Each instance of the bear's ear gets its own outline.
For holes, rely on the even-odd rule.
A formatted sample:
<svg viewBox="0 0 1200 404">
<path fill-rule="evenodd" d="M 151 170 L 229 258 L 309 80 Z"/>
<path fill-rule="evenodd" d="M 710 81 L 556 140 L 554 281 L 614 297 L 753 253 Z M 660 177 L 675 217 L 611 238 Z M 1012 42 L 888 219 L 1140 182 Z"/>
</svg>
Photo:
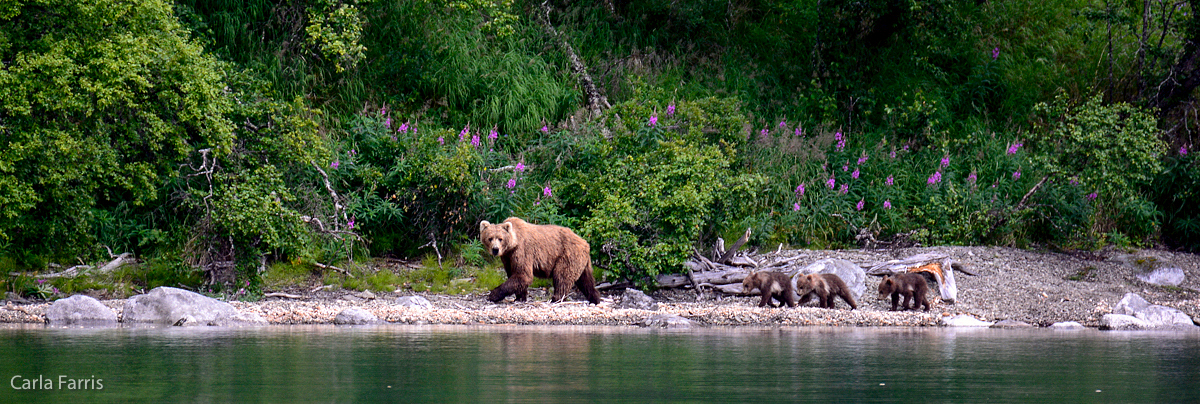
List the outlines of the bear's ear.
<svg viewBox="0 0 1200 404">
<path fill-rule="evenodd" d="M 506 232 L 511 233 L 512 233 L 512 222 L 505 222 L 501 224 L 501 226 Z"/>
<path fill-rule="evenodd" d="M 487 227 L 491 225 L 488 221 L 484 220 L 480 222 L 480 232 L 482 232 L 487 229 Z"/>
</svg>

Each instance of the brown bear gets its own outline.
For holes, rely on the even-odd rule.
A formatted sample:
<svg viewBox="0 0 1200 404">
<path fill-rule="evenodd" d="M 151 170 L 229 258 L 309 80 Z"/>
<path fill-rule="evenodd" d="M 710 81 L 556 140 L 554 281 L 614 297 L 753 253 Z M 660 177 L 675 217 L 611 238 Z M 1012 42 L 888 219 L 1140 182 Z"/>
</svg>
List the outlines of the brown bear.
<svg viewBox="0 0 1200 404">
<path fill-rule="evenodd" d="M 781 307 L 786 303 L 788 307 L 796 307 L 794 289 L 790 277 L 784 273 L 776 272 L 767 272 L 766 271 L 752 273 L 743 280 L 742 284 L 744 292 L 748 293 L 755 289 L 759 290 L 761 294 L 761 300 L 757 307 L 763 307 L 769 304 L 773 307 Z M 772 297 L 781 303 L 777 306 L 771 303 Z"/>
<path fill-rule="evenodd" d="M 552 301 L 557 302 L 564 300 L 572 289 L 572 284 L 578 288 L 592 304 L 600 304 L 600 295 L 596 289 L 590 258 L 590 245 L 568 228 L 552 225 L 534 225 L 514 216 L 499 224 L 492 224 L 486 221 L 480 222 L 480 239 L 491 254 L 500 257 L 509 278 L 490 293 L 487 299 L 493 302 L 499 302 L 509 295 L 515 295 L 515 301 L 527 301 L 529 285 L 535 277 L 552 279 L 554 291 Z"/>
<path fill-rule="evenodd" d="M 924 311 L 928 311 L 930 307 L 928 300 L 926 298 L 928 287 L 926 280 L 923 276 L 917 273 L 904 273 L 886 277 L 880 282 L 878 289 L 881 298 L 886 298 L 889 294 L 891 297 L 891 310 L 896 311 L 900 295 L 904 297 L 902 308 L 906 310 L 910 309 L 915 310 L 919 307 L 924 306 Z"/>
<path fill-rule="evenodd" d="M 802 305 L 806 303 L 815 295 L 818 299 L 818 306 L 824 308 L 835 308 L 834 296 L 839 296 L 850 305 L 852 310 L 857 308 L 857 304 L 849 291 L 849 289 L 843 280 L 835 274 L 809 274 L 798 278 L 795 287 L 796 292 L 802 297 L 798 303 Z"/>
</svg>

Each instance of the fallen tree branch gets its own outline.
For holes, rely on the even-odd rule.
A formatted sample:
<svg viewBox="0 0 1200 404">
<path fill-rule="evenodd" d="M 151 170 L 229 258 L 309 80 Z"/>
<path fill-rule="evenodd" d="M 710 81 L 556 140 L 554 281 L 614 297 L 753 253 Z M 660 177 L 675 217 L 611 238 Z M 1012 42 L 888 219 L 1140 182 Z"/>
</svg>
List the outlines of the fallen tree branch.
<svg viewBox="0 0 1200 404">
<path fill-rule="evenodd" d="M 330 269 L 335 270 L 342 273 L 351 278 L 355 278 L 355 276 L 350 273 L 346 270 L 335 266 L 322 264 L 317 262 L 312 262 L 311 264 L 317 267 L 324 269 Z"/>
<path fill-rule="evenodd" d="M 547 0 L 540 4 L 540 11 L 537 15 L 539 21 L 549 36 L 554 39 L 566 55 L 574 73 L 577 77 L 587 100 L 586 108 L 595 117 L 600 116 L 604 109 L 612 108 L 606 98 L 599 92 L 581 59 L 573 48 L 551 23 L 550 18 L 550 7 Z"/>
<path fill-rule="evenodd" d="M 278 297 L 292 299 L 302 299 L 303 296 L 279 292 L 270 293 L 264 294 L 264 297 Z"/>
<path fill-rule="evenodd" d="M 132 253 L 124 253 L 116 255 L 114 259 L 98 269 L 96 273 L 108 273 L 120 267 L 136 261 Z M 82 274 L 94 267 L 87 265 L 77 265 L 71 267 L 66 270 L 60 272 L 35 276 L 38 278 L 57 278 L 61 277 L 72 278 Z"/>
<path fill-rule="evenodd" d="M 745 244 L 748 240 L 751 234 L 751 228 L 747 228 L 746 232 L 737 240 L 731 248 L 724 252 L 724 253 L 716 262 L 724 264 L 729 264 L 730 260 L 740 247 Z"/>
</svg>

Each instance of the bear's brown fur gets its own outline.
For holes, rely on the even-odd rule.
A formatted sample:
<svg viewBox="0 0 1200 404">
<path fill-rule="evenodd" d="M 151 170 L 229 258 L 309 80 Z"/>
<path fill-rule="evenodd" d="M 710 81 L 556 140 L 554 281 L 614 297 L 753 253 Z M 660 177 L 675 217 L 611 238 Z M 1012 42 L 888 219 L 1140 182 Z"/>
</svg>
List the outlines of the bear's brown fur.
<svg viewBox="0 0 1200 404">
<path fill-rule="evenodd" d="M 904 273 L 886 277 L 880 282 L 878 289 L 881 298 L 886 298 L 889 294 L 891 297 L 891 310 L 896 311 L 900 296 L 904 297 L 902 308 L 906 310 L 910 309 L 915 310 L 919 307 L 924 306 L 924 310 L 928 311 L 930 307 L 928 300 L 926 298 L 928 287 L 926 280 L 923 276 L 917 273 Z"/>
<path fill-rule="evenodd" d="M 796 291 L 801 297 L 799 304 L 803 305 L 809 301 L 814 295 L 818 298 L 819 307 L 826 308 L 834 308 L 835 304 L 834 300 L 835 296 L 840 296 L 844 301 L 850 305 L 852 310 L 858 308 L 853 296 L 849 293 L 849 289 L 843 280 L 835 274 L 809 274 L 798 278 L 795 285 Z"/>
<path fill-rule="evenodd" d="M 493 302 L 499 302 L 509 295 L 515 295 L 515 301 L 526 301 L 528 294 L 528 287 L 535 277 L 552 279 L 554 291 L 552 301 L 557 302 L 564 300 L 572 289 L 572 285 L 577 286 L 591 304 L 600 304 L 600 295 L 596 289 L 590 258 L 590 247 L 586 241 L 567 228 L 553 225 L 534 225 L 514 216 L 499 224 L 492 224 L 486 221 L 480 222 L 480 239 L 490 253 L 501 258 L 508 277 L 506 281 L 492 291 L 486 299 Z"/>
<path fill-rule="evenodd" d="M 784 273 L 776 272 L 755 272 L 744 278 L 742 285 L 744 291 L 748 293 L 757 288 L 761 294 L 761 300 L 757 307 L 763 307 L 769 304 L 773 307 L 781 307 L 786 303 L 788 307 L 796 307 L 794 289 L 790 277 Z M 772 297 L 781 303 L 777 306 L 771 303 Z"/>
</svg>

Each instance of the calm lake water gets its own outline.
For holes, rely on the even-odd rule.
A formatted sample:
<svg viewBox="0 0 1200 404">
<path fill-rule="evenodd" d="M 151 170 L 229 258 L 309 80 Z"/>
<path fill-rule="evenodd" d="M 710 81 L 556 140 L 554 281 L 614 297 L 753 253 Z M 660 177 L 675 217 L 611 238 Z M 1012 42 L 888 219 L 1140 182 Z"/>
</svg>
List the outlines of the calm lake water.
<svg viewBox="0 0 1200 404">
<path fill-rule="evenodd" d="M 398 326 L 339 327 L 331 326 L 274 326 L 258 328 L 145 328 L 65 329 L 12 325 L 0 327 L 1 402 L 716 402 L 1200 402 L 1200 333 L 898 328 L 725 328 L 679 331 L 612 327 Z"/>
</svg>

